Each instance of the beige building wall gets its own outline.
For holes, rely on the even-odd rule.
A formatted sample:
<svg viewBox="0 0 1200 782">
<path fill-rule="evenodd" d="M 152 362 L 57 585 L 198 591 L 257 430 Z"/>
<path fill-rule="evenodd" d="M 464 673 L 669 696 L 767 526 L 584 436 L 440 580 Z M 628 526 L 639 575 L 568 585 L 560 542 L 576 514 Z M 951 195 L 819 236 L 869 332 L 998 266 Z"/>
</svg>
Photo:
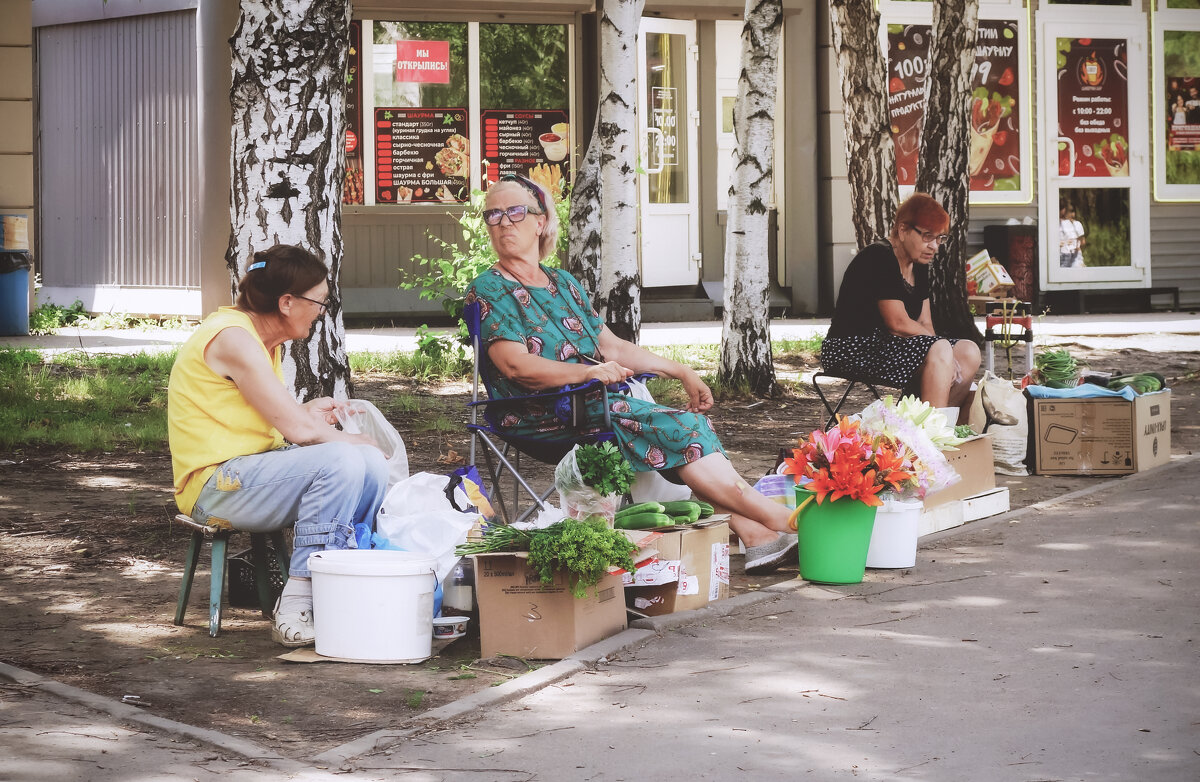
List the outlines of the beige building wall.
<svg viewBox="0 0 1200 782">
<path fill-rule="evenodd" d="M 0 0 L 0 81 L 0 214 L 23 214 L 30 218 L 29 232 L 30 248 L 36 251 L 33 242 L 35 227 L 33 223 L 34 188 L 33 143 L 33 50 L 32 45 L 31 0 Z"/>
</svg>

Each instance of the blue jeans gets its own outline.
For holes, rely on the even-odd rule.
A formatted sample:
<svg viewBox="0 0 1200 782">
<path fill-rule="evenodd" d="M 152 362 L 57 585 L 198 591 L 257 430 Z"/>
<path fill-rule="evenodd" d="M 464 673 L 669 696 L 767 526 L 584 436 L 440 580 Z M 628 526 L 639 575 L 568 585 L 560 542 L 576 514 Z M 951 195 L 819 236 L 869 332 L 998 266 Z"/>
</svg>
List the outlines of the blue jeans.
<svg viewBox="0 0 1200 782">
<path fill-rule="evenodd" d="M 203 488 L 190 515 L 201 524 L 213 519 L 227 520 L 234 529 L 250 532 L 272 532 L 294 525 L 293 549 L 289 575 L 309 578 L 308 555 L 319 550 L 355 548 L 354 525 L 362 521 L 374 527 L 375 517 L 387 491 L 388 467 L 382 452 L 373 446 L 334 442 L 300 447 L 296 446 L 230 459 L 219 466 Z"/>
</svg>

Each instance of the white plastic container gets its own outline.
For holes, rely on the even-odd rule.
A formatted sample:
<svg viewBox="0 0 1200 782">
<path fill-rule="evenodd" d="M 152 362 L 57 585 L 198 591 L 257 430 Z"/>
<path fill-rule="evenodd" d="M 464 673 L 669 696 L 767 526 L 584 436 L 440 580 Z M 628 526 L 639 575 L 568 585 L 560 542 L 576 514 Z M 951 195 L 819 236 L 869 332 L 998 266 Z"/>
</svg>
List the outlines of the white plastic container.
<svg viewBox="0 0 1200 782">
<path fill-rule="evenodd" d="M 308 562 L 312 575 L 316 652 L 321 655 L 355 661 L 379 663 L 417 663 L 431 657 L 435 580 L 435 559 L 416 553 L 386 550 L 326 550 L 310 555 Z"/>
<path fill-rule="evenodd" d="M 906 568 L 915 566 L 920 519 L 924 504 L 920 501 L 904 502 L 885 497 L 883 506 L 877 510 L 866 560 L 866 568 Z"/>
</svg>

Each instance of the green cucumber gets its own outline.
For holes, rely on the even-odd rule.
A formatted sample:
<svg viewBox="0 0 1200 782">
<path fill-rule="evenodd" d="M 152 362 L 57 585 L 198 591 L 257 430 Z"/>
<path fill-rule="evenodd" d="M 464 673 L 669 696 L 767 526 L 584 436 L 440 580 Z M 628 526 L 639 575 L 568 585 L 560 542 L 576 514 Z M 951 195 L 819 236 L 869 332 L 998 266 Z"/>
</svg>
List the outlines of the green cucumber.
<svg viewBox="0 0 1200 782">
<path fill-rule="evenodd" d="M 675 522 L 671 517 L 665 514 L 653 512 L 644 512 L 615 517 L 614 526 L 618 529 L 637 530 L 650 529 L 658 527 L 674 526 Z"/>
<path fill-rule="evenodd" d="M 693 523 L 699 519 L 701 511 L 701 507 L 698 503 L 689 501 L 664 502 L 665 513 L 673 517 L 677 523 L 683 523 L 688 524 Z"/>
<path fill-rule="evenodd" d="M 634 515 L 642 513 L 656 513 L 661 514 L 665 511 L 664 507 L 661 503 L 650 501 L 628 506 L 616 511 L 615 518 L 619 519 L 625 516 Z"/>
<path fill-rule="evenodd" d="M 699 518 L 707 518 L 715 513 L 715 507 L 704 501 L 696 501 L 700 508 Z"/>
</svg>

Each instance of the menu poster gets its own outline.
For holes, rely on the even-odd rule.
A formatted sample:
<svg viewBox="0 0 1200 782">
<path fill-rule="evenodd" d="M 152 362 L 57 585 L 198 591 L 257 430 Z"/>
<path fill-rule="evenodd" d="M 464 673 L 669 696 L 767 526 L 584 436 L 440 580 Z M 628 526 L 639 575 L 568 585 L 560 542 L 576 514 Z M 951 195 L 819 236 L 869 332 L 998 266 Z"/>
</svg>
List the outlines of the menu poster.
<svg viewBox="0 0 1200 782">
<path fill-rule="evenodd" d="M 1168 150 L 1193 151 L 1200 150 L 1200 77 L 1168 76 L 1166 80 L 1167 84 L 1167 110 L 1166 117 Z"/>
<path fill-rule="evenodd" d="M 929 53 L 929 25 L 917 24 L 909 25 L 889 24 L 888 29 L 889 50 L 888 61 L 888 101 L 890 129 L 894 141 L 898 185 L 903 186 L 915 186 L 917 172 L 920 128 L 922 123 L 925 94 L 925 84 Z"/>
<path fill-rule="evenodd" d="M 971 191 L 1020 191 L 1020 130 L 1017 35 L 1017 22 L 1013 20 L 979 20 L 975 58 L 971 76 L 971 134 L 968 166 Z M 923 121 L 926 76 L 929 64 L 930 24 L 903 25 L 894 24 L 888 26 L 889 48 L 888 96 L 890 127 L 895 147 L 898 185 L 914 187 L 916 179 L 921 125 Z"/>
<path fill-rule="evenodd" d="M 343 204 L 364 204 L 364 182 L 361 141 L 361 59 L 360 55 L 361 39 L 361 21 L 351 21 L 349 54 L 347 68 L 347 85 L 345 109 L 346 130 L 345 135 L 345 173 L 343 195 Z"/>
<path fill-rule="evenodd" d="M 374 113 L 376 148 L 376 202 L 384 204 L 426 202 L 461 203 L 468 201 L 470 196 L 469 180 L 470 164 L 467 131 L 468 116 L 466 108 L 377 108 Z"/>
<path fill-rule="evenodd" d="M 549 190 L 556 198 L 560 196 L 563 181 L 569 181 L 570 131 L 567 112 L 560 110 L 533 110 L 529 111 L 490 109 L 481 112 L 483 140 L 482 150 L 484 177 L 487 184 L 497 182 L 501 176 L 513 173 L 526 176 Z"/>
<path fill-rule="evenodd" d="M 1128 89 L 1126 67 L 1127 44 L 1125 39 L 1058 38 L 1057 43 L 1058 143 L 1060 176 L 1089 177 L 1128 176 Z"/>
</svg>

